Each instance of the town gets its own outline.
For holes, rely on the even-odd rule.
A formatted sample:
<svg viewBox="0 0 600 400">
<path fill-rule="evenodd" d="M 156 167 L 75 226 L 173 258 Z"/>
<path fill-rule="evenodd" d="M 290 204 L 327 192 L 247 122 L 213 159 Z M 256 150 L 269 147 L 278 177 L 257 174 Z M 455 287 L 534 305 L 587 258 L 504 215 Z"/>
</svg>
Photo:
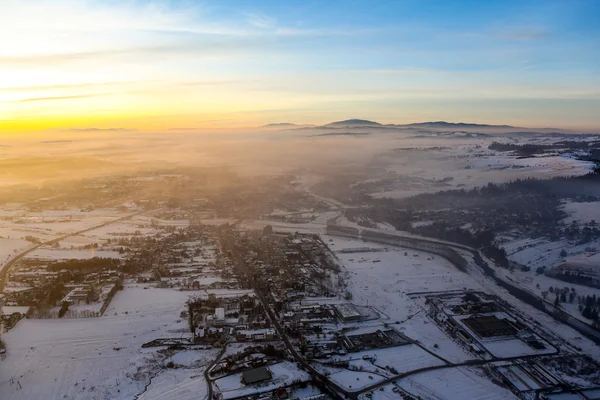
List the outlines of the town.
<svg viewBox="0 0 600 400">
<path fill-rule="evenodd" d="M 598 261 L 598 175 L 589 159 L 595 148 L 593 137 L 579 136 L 565 144 L 561 135 L 544 137 L 548 153 L 528 155 L 492 143 L 530 143 L 528 135 L 491 136 L 487 134 L 461 137 L 461 146 L 425 146 L 425 139 L 410 137 L 405 149 L 387 148 L 376 156 L 387 168 L 346 169 L 343 165 L 267 175 L 242 175 L 229 167 L 157 167 L 144 172 L 89 177 L 82 181 L 7 191 L 0 196 L 0 391 L 9 399 L 43 399 L 52 387 L 52 399 L 148 399 L 260 400 L 517 399 L 595 399 L 600 389 Z M 408 169 L 406 158 L 419 170 L 422 158 L 435 165 L 428 180 L 389 171 L 401 166 Z M 472 179 L 474 173 L 504 174 L 500 183 Z M 452 179 L 443 178 L 448 160 L 453 160 Z M 565 166 L 580 175 L 564 176 Z"/>
<path fill-rule="evenodd" d="M 143 351 L 133 364 L 136 368 L 104 389 L 105 393 L 134 393 L 142 382 L 173 375 L 168 391 L 197 390 L 214 400 L 339 399 L 429 398 L 443 388 L 429 388 L 410 376 L 438 376 L 444 386 L 450 373 L 466 381 L 459 384 L 475 394 L 491 391 L 499 397 L 561 399 L 566 394 L 592 399 L 600 380 L 598 361 L 586 354 L 581 347 L 550 331 L 490 287 L 484 278 L 469 281 L 468 272 L 493 262 L 439 242 L 429 242 L 339 225 L 338 218 L 329 218 L 314 232 L 295 232 L 298 227 L 315 220 L 276 222 L 282 219 L 264 217 L 258 227 L 223 221 L 182 223 L 183 209 L 166 214 L 163 208 L 157 213 L 135 211 L 126 217 L 115 215 L 112 224 L 35 244 L 6 271 L 3 287 L 3 330 L 17 331 L 22 318 L 59 323 L 68 329 L 69 321 L 83 320 L 115 325 L 136 320 L 144 327 L 133 342 Z M 97 395 L 83 380 L 72 382 L 71 396 Z M 125 355 L 125 345 L 116 340 L 102 351 Z M 25 390 L 26 377 L 10 377 L 12 390 Z M 389 272 L 400 283 L 391 293 L 385 284 Z M 138 398 L 152 398 L 152 385 L 148 386 Z M 372 268 L 378 268 L 381 279 L 368 279 Z M 410 285 L 416 270 L 423 282 Z M 8 356 L 25 348 L 3 348 Z"/>
</svg>

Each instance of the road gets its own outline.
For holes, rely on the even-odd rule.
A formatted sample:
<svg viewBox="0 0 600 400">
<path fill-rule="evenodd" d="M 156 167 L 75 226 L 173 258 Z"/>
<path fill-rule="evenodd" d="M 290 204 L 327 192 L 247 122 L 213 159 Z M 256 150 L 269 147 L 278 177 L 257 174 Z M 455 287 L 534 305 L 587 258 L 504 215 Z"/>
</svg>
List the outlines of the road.
<svg viewBox="0 0 600 400">
<path fill-rule="evenodd" d="M 495 266 L 494 262 L 481 254 L 478 249 L 463 244 L 396 231 L 390 231 L 374 228 L 366 229 L 356 224 L 339 224 L 339 217 L 331 222 L 335 226 L 357 228 L 360 232 L 353 237 L 361 240 L 390 244 L 390 240 L 379 240 L 369 233 L 378 233 L 395 237 L 399 241 L 413 243 L 417 245 L 424 244 L 431 246 L 445 246 L 451 249 L 465 251 L 479 256 L 490 266 L 487 271 L 480 265 L 476 265 L 477 271 L 465 270 L 472 278 L 483 286 L 489 289 L 490 282 L 483 282 L 490 279 L 520 301 L 529 305 L 544 313 L 559 322 L 572 328 L 587 338 L 600 345 L 600 332 L 587 323 L 559 308 L 559 312 L 554 311 L 554 306 L 543 299 L 529 289 L 516 282 L 506 279 L 496 272 L 499 268 Z M 342 215 L 343 210 L 350 207 L 335 200 L 319 196 L 309 191 L 308 193 L 328 204 Z M 351 236 L 349 233 L 341 236 Z M 490 292 L 495 293 L 493 287 Z M 453 260 L 448 260 L 454 264 Z"/>
<path fill-rule="evenodd" d="M 406 377 L 421 373 L 440 369 L 471 366 L 481 366 L 498 361 L 497 357 L 490 360 L 474 359 L 459 363 L 452 363 L 447 360 L 440 357 L 422 345 L 419 341 L 409 338 L 410 343 L 418 346 L 433 356 L 441 360 L 445 364 L 440 365 L 425 367 L 401 373 L 369 386 L 357 391 L 351 392 L 333 382 L 326 376 L 314 368 L 296 349 L 290 341 L 285 331 L 281 325 L 277 317 L 264 296 L 246 264 L 244 257 L 244 249 L 239 248 L 233 243 L 226 241 L 223 246 L 225 250 L 231 250 L 232 259 L 236 266 L 246 273 L 257 296 L 264 308 L 271 322 L 275 328 L 284 344 L 297 363 L 310 373 L 314 380 L 318 381 L 341 399 L 346 398 L 358 400 L 359 395 L 372 391 Z M 538 355 L 529 355 L 527 356 L 519 356 L 501 359 L 505 361 L 521 360 L 541 357 Z"/>
<path fill-rule="evenodd" d="M 246 273 L 258 297 L 266 312 L 268 317 L 288 350 L 297 363 L 310 373 L 313 379 L 320 383 L 339 399 L 348 398 L 356 399 L 353 394 L 331 381 L 323 374 L 316 370 L 305 358 L 300 355 L 290 341 L 274 312 L 259 289 L 257 284 L 249 270 L 243 257 L 243 249 L 238 249 L 234 243 L 226 242 L 223 246 L 225 250 L 231 250 L 232 258 L 234 262 L 240 269 Z"/>
<path fill-rule="evenodd" d="M 212 385 L 213 380 L 211 379 L 209 374 L 212 369 L 217 363 L 221 358 L 225 352 L 227 348 L 227 344 L 225 344 L 220 352 L 204 371 L 203 373 L 207 386 L 208 389 L 207 394 L 207 398 L 208 400 L 212 400 L 213 398 L 213 383 Z"/>
<path fill-rule="evenodd" d="M 66 239 L 72 236 L 76 236 L 87 232 L 96 229 L 121 221 L 131 218 L 135 216 L 149 211 L 142 211 L 122 217 L 88 228 L 62 236 L 58 238 L 35 245 L 16 255 L 6 263 L 5 263 L 0 272 L 0 293 L 3 292 L 6 277 L 9 271 L 17 262 L 30 253 L 44 245 L 51 245 Z"/>
</svg>

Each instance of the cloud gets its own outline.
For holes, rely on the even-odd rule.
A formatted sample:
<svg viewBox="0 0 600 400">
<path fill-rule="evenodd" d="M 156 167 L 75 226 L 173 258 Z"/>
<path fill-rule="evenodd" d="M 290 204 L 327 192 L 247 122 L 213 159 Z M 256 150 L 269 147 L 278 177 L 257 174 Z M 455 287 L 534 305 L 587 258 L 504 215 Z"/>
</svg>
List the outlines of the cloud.
<svg viewBox="0 0 600 400">
<path fill-rule="evenodd" d="M 78 128 L 64 129 L 61 131 L 66 132 L 130 132 L 137 131 L 137 129 L 121 128 L 98 128 L 93 127 L 89 128 Z"/>
<path fill-rule="evenodd" d="M 446 72 L 438 70 L 430 69 L 416 69 L 408 68 L 406 69 L 386 69 L 364 70 L 359 72 L 376 74 L 379 75 L 406 75 L 421 74 L 425 75 L 436 74 L 441 74 Z"/>
<path fill-rule="evenodd" d="M 276 21 L 275 19 L 268 16 L 262 13 L 245 13 L 251 25 L 260 28 L 267 29 L 275 27 Z"/>
<path fill-rule="evenodd" d="M 37 2 L 13 2 L 3 7 L 0 17 L 0 26 L 7 30 L 36 32 L 42 29 L 47 32 L 66 32 L 73 31 L 94 33 L 99 32 L 105 33 L 118 31 L 159 32 L 192 32 L 217 35 L 237 35 L 245 32 L 232 23 L 218 22 L 206 17 L 206 10 L 199 5 L 188 2 L 184 5 L 158 1 L 143 3 L 130 1 L 116 2 L 85 2 L 70 0 L 48 0 L 41 4 Z M 52 14 L 52 18 L 47 17 Z"/>
<path fill-rule="evenodd" d="M 194 81 L 184 82 L 180 83 L 180 85 L 185 86 L 222 86 L 241 83 L 244 81 L 236 80 L 222 80 L 220 81 Z"/>
<path fill-rule="evenodd" d="M 63 100 L 74 99 L 88 98 L 100 96 L 103 94 L 85 94 L 81 95 L 62 96 L 46 97 L 42 97 L 30 98 L 14 101 L 15 102 L 22 103 L 26 102 L 49 101 Z"/>
<path fill-rule="evenodd" d="M 241 56 L 279 46 L 282 49 L 297 42 L 301 38 L 292 36 L 286 37 L 281 37 L 270 35 L 262 35 L 260 36 L 250 36 L 242 38 L 228 38 L 224 37 L 212 38 L 189 38 L 166 42 L 160 45 L 150 46 L 140 46 L 106 50 L 74 52 L 64 52 L 37 54 L 31 54 L 15 56 L 0 56 L 0 66 L 44 69 L 50 66 L 59 66 L 76 63 L 93 61 L 95 63 L 102 60 L 130 60 L 136 62 L 145 62 L 151 58 L 153 62 L 156 57 L 176 57 L 200 59 L 207 59 L 226 56 Z"/>
<path fill-rule="evenodd" d="M 90 60 L 100 58 L 108 58 L 117 56 L 138 55 L 150 55 L 165 52 L 173 51 L 177 46 L 157 46 L 153 47 L 146 47 L 105 50 L 78 52 L 43 54 L 35 54 L 19 56 L 0 56 L 0 65 L 33 67 L 34 66 L 42 68 L 48 65 L 64 64 L 79 61 Z"/>
<path fill-rule="evenodd" d="M 48 91 L 70 89 L 78 89 L 85 88 L 102 87 L 118 85 L 119 86 L 133 84 L 137 82 L 125 81 L 120 82 L 114 81 L 116 82 L 104 82 L 90 83 L 68 84 L 43 85 L 29 86 L 1 87 L 0 88 L 0 92 L 19 92 L 42 91 Z"/>
<path fill-rule="evenodd" d="M 538 41 L 543 40 L 549 37 L 550 33 L 547 28 L 538 26 L 533 26 L 529 27 L 518 27 L 499 32 L 497 36 L 503 38 L 518 41 Z"/>
<path fill-rule="evenodd" d="M 218 7 L 206 8 L 193 2 L 172 2 L 159 0 L 147 3 L 132 1 L 104 3 L 100 2 L 82 2 L 74 0 L 45 0 L 41 6 L 37 1 L 4 3 L 0 0 L 0 67 L 16 70 L 27 69 L 44 71 L 65 66 L 80 68 L 84 65 L 96 70 L 112 62 L 111 69 L 132 69 L 133 64 L 142 64 L 147 72 L 149 62 L 155 63 L 157 58 L 164 57 L 160 64 L 167 66 L 161 71 L 181 69 L 180 59 L 197 60 L 231 57 L 264 56 L 257 53 L 289 52 L 295 45 L 319 37 L 327 37 L 370 34 L 383 31 L 377 29 L 367 30 L 354 27 L 332 28 L 328 26 L 305 26 L 279 21 L 261 12 L 223 13 Z"/>
<path fill-rule="evenodd" d="M 341 37 L 348 36 L 364 36 L 380 34 L 392 33 L 393 30 L 386 28 L 359 29 L 353 28 L 343 29 L 345 28 L 305 28 L 283 27 L 278 27 L 273 30 L 273 34 L 280 36 L 311 37 L 317 37 L 321 36 L 328 37 L 337 36 Z"/>
<path fill-rule="evenodd" d="M 551 34 L 550 30 L 546 27 L 542 26 L 513 26 L 509 27 L 494 28 L 479 32 L 462 32 L 456 35 L 463 38 L 499 39 L 517 41 L 540 41 L 549 38 Z"/>
</svg>

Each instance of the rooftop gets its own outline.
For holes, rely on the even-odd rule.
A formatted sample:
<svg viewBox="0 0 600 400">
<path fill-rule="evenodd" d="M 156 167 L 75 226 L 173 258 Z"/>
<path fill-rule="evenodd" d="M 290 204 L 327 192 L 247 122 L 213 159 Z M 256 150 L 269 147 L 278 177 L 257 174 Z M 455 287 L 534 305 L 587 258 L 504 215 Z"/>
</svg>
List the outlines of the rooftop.
<svg viewBox="0 0 600 400">
<path fill-rule="evenodd" d="M 242 374 L 242 378 L 245 384 L 251 384 L 268 380 L 272 378 L 271 372 L 265 367 L 261 367 L 259 368 L 243 372 Z"/>
</svg>

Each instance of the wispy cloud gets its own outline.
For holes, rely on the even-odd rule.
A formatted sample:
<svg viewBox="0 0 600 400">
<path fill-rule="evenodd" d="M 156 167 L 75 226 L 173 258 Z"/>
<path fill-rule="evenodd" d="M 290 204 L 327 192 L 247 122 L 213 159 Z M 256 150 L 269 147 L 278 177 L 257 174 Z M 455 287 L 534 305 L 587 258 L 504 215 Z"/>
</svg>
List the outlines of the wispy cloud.
<svg viewBox="0 0 600 400">
<path fill-rule="evenodd" d="M 55 65 L 66 64 L 79 61 L 93 60 L 101 58 L 108 58 L 120 56 L 136 56 L 153 55 L 161 53 L 177 51 L 182 45 L 175 45 L 173 46 L 158 46 L 104 50 L 76 52 L 64 52 L 32 54 L 17 56 L 0 56 L 0 65 L 13 66 L 34 67 L 45 67 L 49 65 Z"/>
<path fill-rule="evenodd" d="M 44 91 L 49 91 L 71 89 L 93 88 L 98 87 L 102 87 L 113 86 L 117 85 L 120 86 L 127 85 L 136 83 L 130 81 L 126 82 L 124 81 L 120 82 L 114 81 L 116 82 L 104 82 L 90 83 L 68 84 L 44 85 L 25 86 L 5 87 L 0 87 L 0 92 L 21 92 Z"/>
<path fill-rule="evenodd" d="M 374 31 L 361 28 L 341 28 L 325 26 L 299 26 L 290 21 L 280 22 L 276 19 L 259 11 L 223 14 L 215 18 L 201 6 L 191 2 L 180 4 L 159 1 L 145 4 L 136 2 L 119 2 L 111 5 L 99 2 L 82 2 L 67 0 L 47 0 L 42 7 L 35 2 L 11 2 L 6 7 L 3 3 L 0 15 L 0 67 L 41 69 L 52 67 L 89 62 L 130 60 L 144 64 L 149 57 L 172 56 L 205 59 L 223 56 L 241 56 L 254 52 L 287 49 L 303 40 L 311 40 L 315 37 L 327 37 L 368 34 Z"/>
<path fill-rule="evenodd" d="M 544 26 L 504 26 L 500 28 L 492 28 L 480 31 L 474 32 L 469 31 L 465 32 L 459 32 L 456 36 L 464 38 L 498 39 L 524 42 L 545 40 L 551 36 L 551 30 Z"/>
<path fill-rule="evenodd" d="M 230 118 L 226 118 L 224 119 L 219 119 L 203 120 L 195 121 L 199 123 L 214 122 L 219 122 L 232 121 L 232 119 Z"/>
<path fill-rule="evenodd" d="M 498 32 L 497 35 L 498 37 L 517 41 L 538 41 L 546 39 L 550 36 L 550 32 L 546 27 L 540 26 L 530 26 L 526 27 L 515 27 Z"/>
<path fill-rule="evenodd" d="M 406 68 L 408 69 L 384 69 L 366 70 L 358 71 L 364 73 L 370 73 L 380 75 L 423 75 L 440 74 L 445 73 L 445 71 L 430 69 Z"/>
<path fill-rule="evenodd" d="M 66 132 L 83 132 L 81 133 L 90 132 L 132 132 L 137 131 L 137 129 L 121 128 L 98 128 L 92 127 L 90 128 L 78 128 L 64 129 L 61 131 Z"/>
<path fill-rule="evenodd" d="M 204 59 L 212 59 L 219 57 L 244 56 L 252 52 L 267 51 L 277 48 L 284 48 L 300 41 L 301 37 L 289 36 L 258 35 L 241 38 L 212 38 L 179 40 L 155 46 L 144 46 L 105 50 L 74 52 L 63 52 L 21 55 L 13 56 L 0 56 L 0 66 L 12 68 L 25 68 L 42 69 L 54 66 L 59 66 L 87 62 L 109 61 L 110 60 L 121 61 L 125 60 L 140 63 L 163 56 L 176 57 L 199 60 Z"/>
<path fill-rule="evenodd" d="M 267 29 L 275 27 L 276 23 L 276 20 L 262 13 L 252 12 L 253 13 L 247 12 L 249 13 L 245 13 L 246 16 L 251 25 L 260 28 Z"/>
<path fill-rule="evenodd" d="M 22 103 L 30 102 L 47 101 L 52 101 L 63 100 L 76 99 L 96 97 L 104 94 L 84 94 L 82 95 L 61 96 L 45 97 L 40 97 L 23 99 L 15 101 L 15 102 Z"/>
<path fill-rule="evenodd" d="M 181 82 L 180 85 L 185 86 L 222 86 L 242 83 L 244 81 L 236 80 L 217 80 L 215 81 L 197 81 Z"/>
</svg>

